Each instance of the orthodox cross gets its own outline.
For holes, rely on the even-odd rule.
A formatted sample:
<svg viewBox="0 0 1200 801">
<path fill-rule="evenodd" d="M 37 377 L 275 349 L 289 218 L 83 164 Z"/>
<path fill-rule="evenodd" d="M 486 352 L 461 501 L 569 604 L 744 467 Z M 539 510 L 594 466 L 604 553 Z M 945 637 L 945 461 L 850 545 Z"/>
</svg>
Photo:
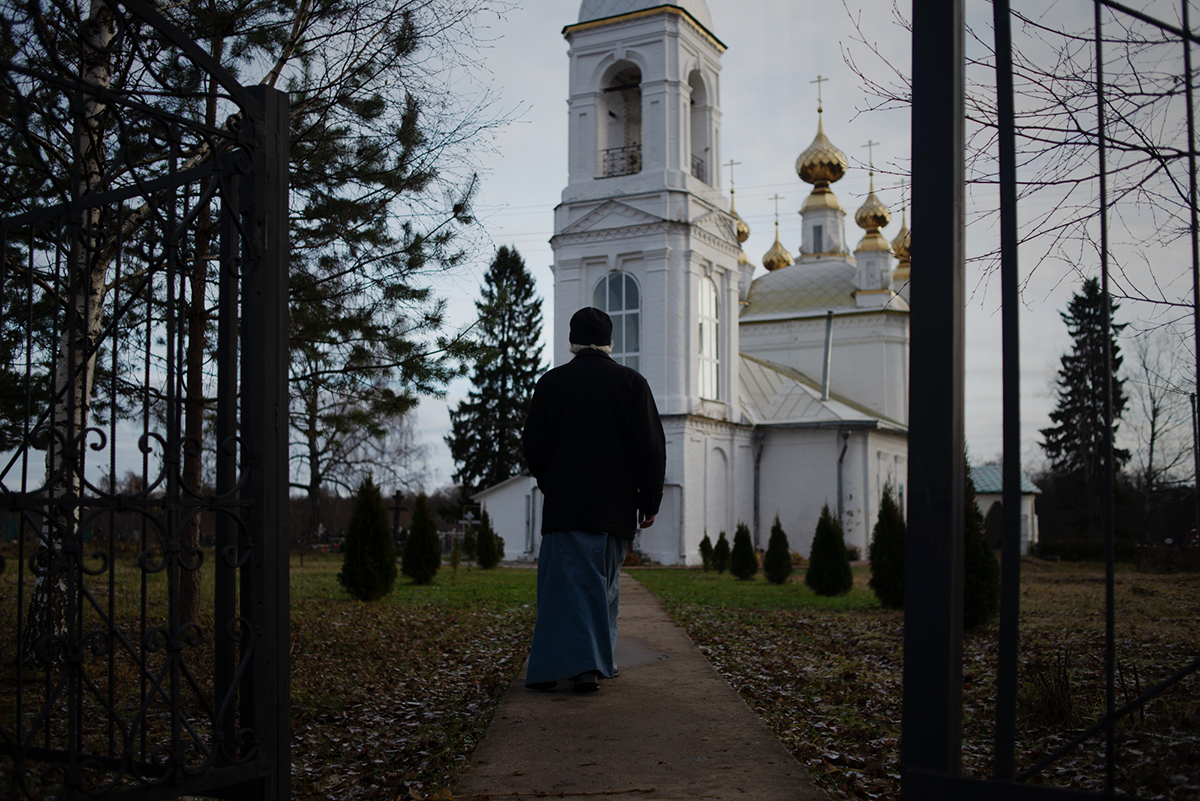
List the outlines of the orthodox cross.
<svg viewBox="0 0 1200 801">
<path fill-rule="evenodd" d="M 901 179 L 897 185 L 901 191 L 901 205 L 902 211 L 906 208 L 905 197 L 905 190 L 907 186 L 907 183 L 905 179 Z"/>
<path fill-rule="evenodd" d="M 878 145 L 881 143 L 870 140 L 867 143 L 861 146 L 869 149 L 869 167 L 872 174 L 874 170 L 873 163 L 873 147 Z"/>
<path fill-rule="evenodd" d="M 818 92 L 818 112 L 822 111 L 823 102 L 822 97 L 821 83 L 829 81 L 831 79 L 818 75 L 817 79 L 809 82 L 817 84 Z"/>
<path fill-rule="evenodd" d="M 775 205 L 775 224 L 778 229 L 779 222 L 778 201 L 784 199 L 784 197 L 777 194 L 773 197 L 767 199 L 774 201 Z"/>
<path fill-rule="evenodd" d="M 408 507 L 401 505 L 402 495 L 401 490 L 396 489 L 394 499 L 394 505 L 390 509 L 393 513 L 393 538 L 398 540 L 400 532 L 399 517 L 401 511 L 408 511 Z"/>
<path fill-rule="evenodd" d="M 737 162 L 731 159 L 731 161 L 726 163 L 721 166 L 726 166 L 730 167 L 731 172 L 730 176 L 731 190 L 732 194 L 734 183 L 734 174 L 733 167 L 741 164 L 741 162 Z"/>
</svg>

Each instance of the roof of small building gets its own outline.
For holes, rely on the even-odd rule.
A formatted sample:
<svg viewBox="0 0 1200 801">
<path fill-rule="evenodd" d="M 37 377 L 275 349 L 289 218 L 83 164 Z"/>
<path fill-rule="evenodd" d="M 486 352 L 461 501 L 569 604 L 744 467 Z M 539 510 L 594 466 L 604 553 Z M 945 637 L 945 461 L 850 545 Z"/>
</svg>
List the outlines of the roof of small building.
<svg viewBox="0 0 1200 801">
<path fill-rule="evenodd" d="M 1002 473 L 1002 465 L 993 465 L 970 466 L 971 477 L 977 494 L 1002 494 L 1003 490 Z M 1026 476 L 1022 473 L 1021 480 L 1021 494 L 1040 494 L 1041 490 Z"/>
<path fill-rule="evenodd" d="M 690 14 L 694 19 L 708 30 L 712 30 L 711 16 L 705 0 L 583 0 L 580 7 L 578 22 L 582 23 L 617 16 L 667 5 L 681 8 Z"/>
</svg>

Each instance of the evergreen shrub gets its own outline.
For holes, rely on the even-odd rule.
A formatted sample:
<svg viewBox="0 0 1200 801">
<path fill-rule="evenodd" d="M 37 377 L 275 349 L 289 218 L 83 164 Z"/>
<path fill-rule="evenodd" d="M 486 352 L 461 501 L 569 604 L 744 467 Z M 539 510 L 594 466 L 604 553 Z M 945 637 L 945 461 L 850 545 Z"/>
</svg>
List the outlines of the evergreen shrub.
<svg viewBox="0 0 1200 801">
<path fill-rule="evenodd" d="M 707 571 L 713 567 L 713 561 L 714 549 L 710 538 L 706 531 L 702 540 L 701 540 L 699 548 L 704 570 Z"/>
<path fill-rule="evenodd" d="M 358 600 L 367 601 L 377 600 L 391 592 L 397 575 L 394 543 L 387 519 L 387 511 L 380 492 L 368 476 L 359 487 L 343 545 L 345 556 L 342 569 L 336 578 L 349 595 Z"/>
<path fill-rule="evenodd" d="M 730 559 L 730 572 L 741 580 L 749 580 L 757 573 L 759 565 L 757 555 L 754 549 L 749 529 L 745 523 L 738 523 L 735 532 L 735 536 Z"/>
<path fill-rule="evenodd" d="M 844 542 L 843 533 L 839 522 L 832 518 L 827 504 L 825 504 L 817 525 L 810 554 L 810 560 L 804 582 L 819 596 L 836 596 L 848 593 L 853 584 L 853 578 Z"/>
<path fill-rule="evenodd" d="M 764 559 L 764 569 L 767 579 L 774 584 L 781 585 L 787 581 L 792 571 L 792 558 L 785 532 L 777 515 L 772 526 L 767 550 Z"/>
<path fill-rule="evenodd" d="M 415 503 L 410 533 L 406 543 L 401 564 L 402 572 L 416 584 L 429 584 L 440 567 L 441 561 L 441 552 L 440 541 L 427 496 L 422 493 L 418 495 Z"/>
<path fill-rule="evenodd" d="M 904 604 L 905 582 L 906 525 L 890 483 L 885 485 L 878 516 L 868 551 L 871 571 L 869 586 L 886 609 L 902 609 Z"/>
<path fill-rule="evenodd" d="M 498 565 L 503 556 L 503 547 L 502 542 L 491 526 L 490 518 L 486 510 L 481 513 L 481 522 L 479 526 L 477 540 L 477 557 L 478 565 L 483 569 L 492 569 Z"/>
<path fill-rule="evenodd" d="M 965 521 L 963 629 L 968 631 L 983 626 L 998 615 L 1000 599 L 1000 568 L 994 552 L 986 536 L 985 519 L 977 505 L 975 488 L 968 466 L 965 487 L 964 511 Z"/>
<path fill-rule="evenodd" d="M 729 565 L 731 555 L 730 546 L 725 533 L 720 531 L 718 539 L 713 551 L 713 565 L 719 574 L 723 574 Z"/>
</svg>

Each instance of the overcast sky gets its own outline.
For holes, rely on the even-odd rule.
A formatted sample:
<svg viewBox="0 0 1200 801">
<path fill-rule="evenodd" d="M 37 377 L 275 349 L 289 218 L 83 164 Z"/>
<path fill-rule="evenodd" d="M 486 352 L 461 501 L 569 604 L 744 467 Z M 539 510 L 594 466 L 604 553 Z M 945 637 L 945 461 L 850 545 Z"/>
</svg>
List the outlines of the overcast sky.
<svg viewBox="0 0 1200 801">
<path fill-rule="evenodd" d="M 811 188 L 796 177 L 794 161 L 816 135 L 817 76 L 828 78 L 822 85 L 825 131 L 852 163 L 846 177 L 833 187 L 847 213 L 847 239 L 854 243 L 862 235 L 852 220 L 867 191 L 867 142 L 873 142 L 877 194 L 893 210 L 893 221 L 882 233 L 891 240 L 900 226 L 901 178 L 906 178 L 910 124 L 907 110 L 869 111 L 870 100 L 847 58 L 885 84 L 896 82 L 892 70 L 909 73 L 910 40 L 897 21 L 891 0 L 867 0 L 852 12 L 836 0 L 709 0 L 715 35 L 727 45 L 721 75 L 722 161 L 736 160 L 737 209 L 753 231 L 744 249 L 756 265 L 773 241 L 774 204 L 768 199 L 778 192 L 782 243 L 795 255 L 800 246 L 800 209 Z M 482 180 L 477 209 L 492 247 L 516 246 L 534 275 L 545 303 L 547 331 L 555 324 L 551 314 L 552 212 L 566 183 L 568 59 L 562 28 L 577 21 L 578 0 L 520 0 L 520 7 L 499 18 L 481 19 L 492 45 L 484 53 L 490 85 L 498 92 L 500 109 L 516 109 L 513 122 L 497 135 L 494 152 L 481 156 Z M 1059 263 L 1044 264 L 1030 274 L 1035 259 L 1023 252 L 1022 367 L 1023 459 L 1028 467 L 1042 462 L 1039 429 L 1048 426 L 1054 375 L 1070 341 L 1059 315 L 1080 280 L 1075 268 Z M 967 436 L 974 462 L 998 457 L 1001 449 L 999 283 L 969 264 L 968 277 L 966 407 Z M 449 430 L 448 406 L 457 405 L 470 386 L 464 379 L 452 385 L 446 402 L 425 399 L 419 411 L 418 435 L 428 448 L 428 490 L 449 483 L 454 467 L 442 438 Z M 481 275 L 490 254 L 483 253 L 474 268 L 438 285 L 457 324 L 471 320 Z M 994 231 L 985 223 L 968 228 L 968 252 L 981 253 L 993 247 Z M 1030 6 L 1038 14 L 1049 8 L 1090 20 L 1091 3 L 1066 1 Z M 990 37 L 990 5 L 976 2 L 972 7 L 974 29 Z M 996 204 L 986 190 L 972 190 L 975 208 Z M 724 167 L 720 186 L 728 194 L 730 175 Z M 921 281 L 920 259 L 913 266 L 913 281 Z"/>
</svg>

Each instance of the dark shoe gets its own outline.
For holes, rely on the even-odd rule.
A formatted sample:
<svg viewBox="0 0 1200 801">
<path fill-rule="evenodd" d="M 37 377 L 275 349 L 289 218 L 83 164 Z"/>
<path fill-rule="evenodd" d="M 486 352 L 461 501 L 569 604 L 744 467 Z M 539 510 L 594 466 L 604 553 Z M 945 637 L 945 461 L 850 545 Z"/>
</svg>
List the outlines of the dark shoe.
<svg viewBox="0 0 1200 801">
<path fill-rule="evenodd" d="M 574 683 L 573 688 L 575 692 L 590 692 L 599 690 L 599 674 L 594 671 L 588 671 L 573 678 Z"/>
<path fill-rule="evenodd" d="M 527 689 L 542 691 L 554 689 L 557 684 L 557 681 L 549 681 L 547 682 L 538 682 L 528 683 L 525 685 Z"/>
</svg>

